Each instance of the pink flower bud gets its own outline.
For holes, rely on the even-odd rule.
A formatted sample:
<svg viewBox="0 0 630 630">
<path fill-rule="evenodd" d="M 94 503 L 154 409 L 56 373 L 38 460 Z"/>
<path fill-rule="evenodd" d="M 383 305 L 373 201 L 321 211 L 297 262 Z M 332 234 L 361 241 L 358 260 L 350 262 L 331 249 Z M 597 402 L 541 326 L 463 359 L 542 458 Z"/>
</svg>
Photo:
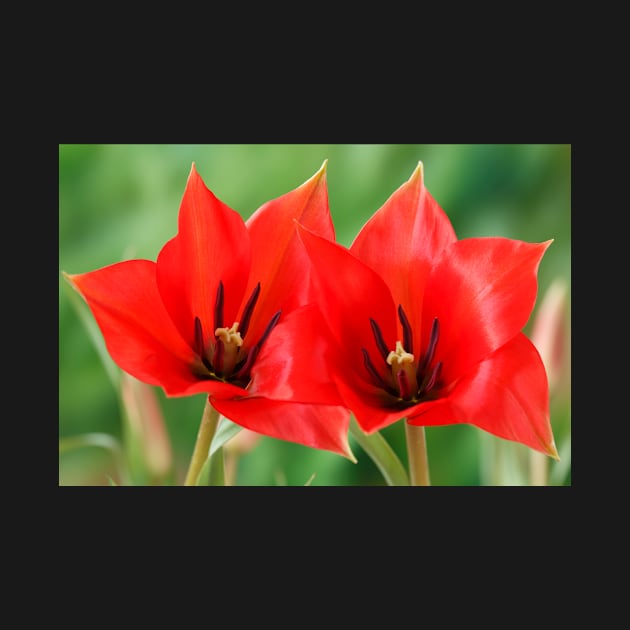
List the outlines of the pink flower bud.
<svg viewBox="0 0 630 630">
<path fill-rule="evenodd" d="M 539 352 L 544 364 L 548 375 L 549 389 L 551 394 L 557 385 L 566 361 L 566 316 L 567 286 L 565 281 L 558 278 L 548 288 L 539 304 L 532 328 L 531 340 Z"/>
</svg>

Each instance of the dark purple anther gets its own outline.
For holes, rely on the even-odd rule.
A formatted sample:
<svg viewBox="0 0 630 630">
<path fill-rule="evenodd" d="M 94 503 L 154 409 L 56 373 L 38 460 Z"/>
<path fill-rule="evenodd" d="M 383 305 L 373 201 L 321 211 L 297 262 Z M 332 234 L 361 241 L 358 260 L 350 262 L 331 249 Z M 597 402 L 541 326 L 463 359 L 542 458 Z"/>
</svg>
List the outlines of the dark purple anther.
<svg viewBox="0 0 630 630">
<path fill-rule="evenodd" d="M 412 330 L 401 304 L 398 308 L 398 313 L 399 317 L 403 330 L 403 347 L 405 351 L 411 354 L 413 353 L 413 341 Z"/>
<path fill-rule="evenodd" d="M 386 362 L 389 353 L 388 348 L 383 338 L 380 328 L 377 323 L 374 319 L 370 318 L 370 323 L 372 331 L 376 344 L 381 355 Z"/>
<path fill-rule="evenodd" d="M 223 315 L 224 305 L 224 289 L 222 281 L 219 281 L 216 294 L 214 310 L 214 321 L 215 329 L 224 327 Z"/>
<path fill-rule="evenodd" d="M 261 286 L 260 282 L 258 282 L 251 295 L 243 310 L 241 321 L 239 325 L 239 330 L 242 339 L 244 339 L 249 326 L 252 314 L 258 298 L 260 294 Z"/>
</svg>

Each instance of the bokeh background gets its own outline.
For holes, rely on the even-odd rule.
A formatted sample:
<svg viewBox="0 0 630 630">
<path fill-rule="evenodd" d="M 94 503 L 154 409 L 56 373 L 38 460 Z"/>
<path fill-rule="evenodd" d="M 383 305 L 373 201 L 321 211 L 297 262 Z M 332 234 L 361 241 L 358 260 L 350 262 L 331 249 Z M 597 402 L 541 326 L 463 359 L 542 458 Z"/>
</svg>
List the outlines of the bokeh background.
<svg viewBox="0 0 630 630">
<path fill-rule="evenodd" d="M 118 394 L 81 318 L 73 292 L 61 274 L 86 272 L 128 258 L 154 259 L 165 242 L 176 234 L 180 200 L 193 162 L 209 189 L 246 219 L 261 205 L 297 187 L 314 174 L 326 158 L 329 201 L 338 241 L 348 247 L 363 224 L 412 173 L 420 160 L 424 163 L 425 185 L 451 219 L 458 237 L 501 236 L 534 242 L 554 239 L 539 268 L 539 300 L 554 281 L 567 286 L 567 302 L 563 317 L 561 375 L 551 397 L 552 425 L 562 461 L 547 461 L 549 485 L 571 485 L 570 330 L 571 238 L 571 144 L 378 144 L 94 145 L 60 144 L 59 153 L 59 485 L 106 485 L 113 483 L 181 485 L 188 466 L 204 404 L 204 397 L 167 398 L 160 389 L 153 387 L 163 421 L 163 439 L 168 440 L 169 470 L 158 479 L 150 474 L 137 445 L 131 444 Z M 254 447 L 231 460 L 232 484 L 253 486 L 310 485 L 384 485 L 382 475 L 352 437 L 350 441 L 359 463 L 353 464 L 340 456 L 263 436 L 254 442 Z M 467 424 L 426 428 L 432 485 L 526 485 L 529 481 L 530 450 L 518 444 L 501 440 Z M 381 432 L 406 465 L 403 427 L 400 421 Z M 530 333 L 535 311 L 524 332 Z M 81 441 L 87 434 L 100 439 Z"/>
</svg>

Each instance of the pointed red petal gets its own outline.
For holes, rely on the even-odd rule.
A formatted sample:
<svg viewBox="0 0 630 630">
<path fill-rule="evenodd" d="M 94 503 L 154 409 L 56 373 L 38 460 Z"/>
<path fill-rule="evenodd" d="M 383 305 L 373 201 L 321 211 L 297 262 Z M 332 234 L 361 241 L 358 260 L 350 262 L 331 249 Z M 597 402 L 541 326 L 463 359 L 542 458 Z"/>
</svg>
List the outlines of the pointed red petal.
<svg viewBox="0 0 630 630">
<path fill-rule="evenodd" d="M 557 454 L 553 438 L 549 415 L 549 398 L 547 378 L 543 363 L 536 349 L 525 335 L 519 333 L 515 338 L 478 365 L 473 373 L 461 379 L 445 399 L 416 406 L 417 415 L 409 416 L 411 424 L 424 425 L 441 425 L 462 422 L 469 423 L 502 438 L 518 442 L 556 458 Z"/>
<path fill-rule="evenodd" d="M 250 294 L 257 282 L 261 281 L 261 293 L 257 304 L 249 338 L 254 339 L 258 337 L 275 312 L 280 309 L 286 312 L 295 306 L 306 303 L 309 289 L 309 263 L 296 234 L 296 220 L 323 237 L 334 241 L 335 235 L 329 210 L 326 177 L 326 162 L 317 173 L 296 189 L 262 205 L 247 221 L 251 242 L 253 267 L 246 295 Z"/>
<path fill-rule="evenodd" d="M 435 317 L 439 319 L 440 333 L 435 357 L 443 362 L 442 378 L 447 382 L 452 382 L 469 371 L 473 365 L 481 361 L 520 332 L 528 320 L 536 299 L 538 266 L 545 251 L 551 242 L 535 244 L 504 238 L 465 238 L 447 248 L 427 279 L 424 301 L 422 331 L 423 347 L 428 343 L 429 331 Z"/>
<path fill-rule="evenodd" d="M 348 441 L 349 411 L 340 406 L 322 406 L 270 400 L 262 397 L 252 397 L 239 400 L 211 400 L 214 407 L 227 418 L 239 425 L 267 436 L 319 449 L 328 450 L 353 459 Z"/>
<path fill-rule="evenodd" d="M 299 233 L 313 266 L 312 270 L 314 285 L 317 291 L 317 302 L 333 337 L 344 351 L 344 370 L 364 370 L 361 348 L 365 348 L 373 358 L 381 360 L 370 323 L 370 318 L 374 319 L 381 329 L 386 345 L 393 350 L 396 340 L 396 311 L 389 289 L 376 272 L 355 257 L 344 247 L 314 234 L 300 225 Z M 366 371 L 365 380 L 369 379 Z"/>
<path fill-rule="evenodd" d="M 164 246 L 157 259 L 157 281 L 162 299 L 172 319 L 188 343 L 194 348 L 194 317 L 199 317 L 206 335 L 214 333 L 214 307 L 218 285 L 221 280 L 224 286 L 224 324 L 230 327 L 236 319 L 249 274 L 250 254 L 249 235 L 241 216 L 218 199 L 206 186 L 193 165 L 180 206 L 178 234 Z"/>
<path fill-rule="evenodd" d="M 178 332 L 162 303 L 156 284 L 156 263 L 144 260 L 134 260 L 119 263 L 88 273 L 66 276 L 87 302 L 101 330 L 109 353 L 120 368 L 144 382 L 163 386 L 167 391 L 176 392 L 184 390 L 196 381 L 189 367 L 194 359 L 194 353 Z"/>
<path fill-rule="evenodd" d="M 350 252 L 378 272 L 390 289 L 396 305 L 402 304 L 413 328 L 418 328 L 425 280 L 429 269 L 444 248 L 457 239 L 450 220 L 424 186 L 422 167 L 420 163 L 409 180 L 393 193 L 385 203 L 365 224 L 350 247 Z"/>
</svg>

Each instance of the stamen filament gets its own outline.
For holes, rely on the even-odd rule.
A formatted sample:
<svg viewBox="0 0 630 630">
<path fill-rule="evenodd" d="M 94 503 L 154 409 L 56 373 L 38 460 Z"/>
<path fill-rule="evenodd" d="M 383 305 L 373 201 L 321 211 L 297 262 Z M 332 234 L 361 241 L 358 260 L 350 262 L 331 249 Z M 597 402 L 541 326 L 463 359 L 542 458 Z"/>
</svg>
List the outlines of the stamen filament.
<svg viewBox="0 0 630 630">
<path fill-rule="evenodd" d="M 364 365 L 366 369 L 372 378 L 374 382 L 374 384 L 380 387 L 385 387 L 386 383 L 376 369 L 371 360 L 368 352 L 365 348 L 361 348 L 364 360 Z"/>
<path fill-rule="evenodd" d="M 215 344 L 215 353 L 213 359 L 213 365 L 215 374 L 219 376 L 221 375 L 223 368 L 224 346 L 223 341 L 219 338 L 217 338 Z"/>
<path fill-rule="evenodd" d="M 412 397 L 411 385 L 410 384 L 407 372 L 403 369 L 399 369 L 397 373 L 397 378 L 400 396 L 404 400 L 410 400 Z"/>
<path fill-rule="evenodd" d="M 278 322 L 282 311 L 277 311 L 268 324 L 260 339 L 250 350 L 244 363 L 240 369 L 235 373 L 234 378 L 238 380 L 247 375 L 248 375 L 252 365 L 257 357 L 263 344 L 271 332 Z"/>
<path fill-rule="evenodd" d="M 438 318 L 435 318 L 432 325 L 428 347 L 418 367 L 418 373 L 419 375 L 423 374 L 433 359 L 439 336 L 439 323 Z"/>
<path fill-rule="evenodd" d="M 438 378 L 441 371 L 442 365 L 441 361 L 436 364 L 431 373 L 429 380 L 426 385 L 425 389 L 425 393 L 428 393 L 434 386 Z"/>
<path fill-rule="evenodd" d="M 389 352 L 387 345 L 384 340 L 380 328 L 377 323 L 374 319 L 370 318 L 370 323 L 373 335 L 378 349 L 382 357 L 386 362 Z"/>
<path fill-rule="evenodd" d="M 393 396 L 398 396 L 398 393 L 395 388 L 388 384 L 383 377 L 379 374 L 371 360 L 369 354 L 365 348 L 361 348 L 361 352 L 363 353 L 364 360 L 364 364 L 373 381 L 376 386 L 383 389 Z"/>
<path fill-rule="evenodd" d="M 403 345 L 405 349 L 409 352 L 413 353 L 413 339 L 412 330 L 410 324 L 401 304 L 398 307 L 398 313 L 399 317 L 403 330 Z"/>
<path fill-rule="evenodd" d="M 240 326 L 241 337 L 244 338 L 248 329 L 252 314 L 261 290 L 261 286 L 260 282 L 258 282 L 246 304 L 243 310 Z"/>
<path fill-rule="evenodd" d="M 214 313 L 214 324 L 215 330 L 224 326 L 223 320 L 224 300 L 224 289 L 222 281 L 219 281 L 215 300 Z"/>
</svg>

